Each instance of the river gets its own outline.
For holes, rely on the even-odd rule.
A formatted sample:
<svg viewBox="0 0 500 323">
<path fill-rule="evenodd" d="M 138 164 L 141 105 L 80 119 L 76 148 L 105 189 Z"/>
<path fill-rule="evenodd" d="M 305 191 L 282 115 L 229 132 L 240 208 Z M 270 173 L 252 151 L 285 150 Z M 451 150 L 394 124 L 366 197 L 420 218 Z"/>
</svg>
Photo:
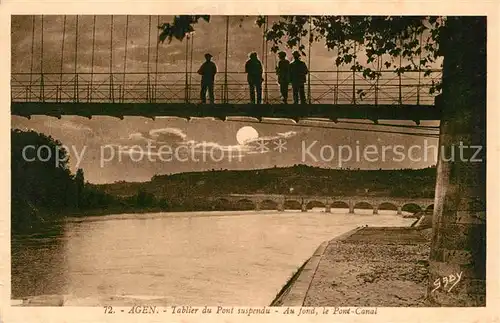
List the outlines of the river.
<svg viewBox="0 0 500 323">
<path fill-rule="evenodd" d="M 12 241 L 12 299 L 18 299 L 30 296 L 64 294 L 78 303 L 79 298 L 90 303 L 94 300 L 119 296 L 144 299 L 163 298 L 168 304 L 203 305 L 268 305 L 293 273 L 310 257 L 320 243 L 361 225 L 378 226 L 409 226 L 415 219 L 406 219 L 395 215 L 395 211 L 379 211 L 380 215 L 371 215 L 371 210 L 356 210 L 356 215 L 348 215 L 346 210 L 332 209 L 332 213 L 325 213 L 317 209 L 305 213 L 292 211 L 282 212 L 265 211 L 128 214 L 74 218 L 58 225 L 54 225 L 36 235 L 17 237 Z"/>
</svg>

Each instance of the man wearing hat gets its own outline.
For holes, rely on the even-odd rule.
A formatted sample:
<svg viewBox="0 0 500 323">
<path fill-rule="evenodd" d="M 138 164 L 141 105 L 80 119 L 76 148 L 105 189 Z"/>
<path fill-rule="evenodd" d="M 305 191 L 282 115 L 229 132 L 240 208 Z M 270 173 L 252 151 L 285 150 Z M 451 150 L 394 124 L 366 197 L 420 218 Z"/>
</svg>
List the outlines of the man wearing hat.
<svg viewBox="0 0 500 323">
<path fill-rule="evenodd" d="M 305 95 L 305 90 L 306 76 L 308 73 L 308 69 L 305 63 L 300 60 L 300 54 L 297 50 L 293 52 L 294 61 L 290 65 L 290 74 L 293 92 L 294 105 L 299 103 L 299 96 L 300 98 L 300 103 L 304 104 L 306 100 Z"/>
<path fill-rule="evenodd" d="M 212 55 L 208 53 L 205 56 L 206 61 L 202 64 L 198 71 L 201 76 L 201 93 L 200 93 L 202 104 L 206 104 L 206 94 L 208 89 L 209 95 L 210 104 L 214 104 L 215 99 L 214 98 L 214 85 L 215 75 L 217 72 L 217 67 L 215 63 L 211 61 Z"/>
<path fill-rule="evenodd" d="M 288 88 L 290 81 L 290 64 L 286 57 L 286 53 L 282 51 L 278 53 L 279 60 L 278 64 L 276 68 L 276 73 L 278 77 L 278 82 L 280 85 L 280 92 L 283 99 L 283 103 L 287 105 L 288 95 Z"/>
<path fill-rule="evenodd" d="M 262 104 L 262 84 L 263 80 L 262 76 L 263 74 L 263 70 L 262 65 L 257 56 L 257 52 L 253 52 L 249 54 L 249 58 L 245 65 L 245 73 L 247 73 L 247 81 L 249 85 L 251 103 L 255 105 L 255 96 L 257 96 L 257 104 Z"/>
</svg>

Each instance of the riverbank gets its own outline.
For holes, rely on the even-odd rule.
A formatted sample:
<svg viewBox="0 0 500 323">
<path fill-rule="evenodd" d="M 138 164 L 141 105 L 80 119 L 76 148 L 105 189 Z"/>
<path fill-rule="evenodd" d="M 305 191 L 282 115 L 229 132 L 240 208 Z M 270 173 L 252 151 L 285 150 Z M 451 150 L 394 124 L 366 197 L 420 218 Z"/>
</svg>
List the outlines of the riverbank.
<svg viewBox="0 0 500 323">
<path fill-rule="evenodd" d="M 430 230 L 412 227 L 361 227 L 325 243 L 324 248 L 320 247 L 310 259 L 287 285 L 273 302 L 271 306 L 381 306 L 388 307 L 425 306 L 425 299 L 428 275 L 428 261 L 430 249 Z"/>
<path fill-rule="evenodd" d="M 36 231 L 37 227 L 68 221 L 73 221 L 84 218 L 87 220 L 92 218 L 113 216 L 126 214 L 129 215 L 155 214 L 164 213 L 179 215 L 190 213 L 202 213 L 212 215 L 228 215 L 229 211 L 233 215 L 238 215 L 257 212 L 280 212 L 277 210 L 272 210 L 262 209 L 258 211 L 254 210 L 238 209 L 217 210 L 211 209 L 199 209 L 193 210 L 177 208 L 151 207 L 111 207 L 109 208 L 104 208 L 77 210 L 73 209 L 53 210 L 41 208 L 34 208 L 25 213 L 29 213 L 29 221 L 16 222 L 12 220 L 12 225 L 13 233 L 23 233 Z M 301 212 L 301 210 L 287 210 L 284 212 Z M 12 219 L 17 218 L 13 214 Z"/>
</svg>

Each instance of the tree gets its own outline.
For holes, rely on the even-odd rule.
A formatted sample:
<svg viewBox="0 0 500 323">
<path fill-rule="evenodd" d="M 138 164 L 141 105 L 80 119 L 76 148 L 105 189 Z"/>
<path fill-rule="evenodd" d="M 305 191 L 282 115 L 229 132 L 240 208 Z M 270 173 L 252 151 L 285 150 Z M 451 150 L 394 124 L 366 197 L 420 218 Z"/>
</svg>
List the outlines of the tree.
<svg viewBox="0 0 500 323">
<path fill-rule="evenodd" d="M 60 142 L 48 136 L 32 131 L 22 131 L 14 128 L 11 132 L 11 194 L 12 208 L 11 219 L 13 229 L 22 230 L 48 220 L 48 214 L 53 215 L 52 210 L 65 209 L 71 205 L 73 186 L 73 179 L 68 167 L 67 153 Z"/>
<path fill-rule="evenodd" d="M 433 17 L 341 16 L 281 16 L 270 21 L 265 17 L 260 16 L 255 20 L 258 25 L 264 27 L 267 40 L 273 43 L 271 51 L 277 51 L 281 45 L 304 51 L 303 39 L 310 42 L 323 41 L 329 49 L 335 50 L 332 57 L 337 65 L 349 65 L 352 70 L 359 72 L 366 78 L 374 79 L 379 76 L 378 70 L 370 68 L 368 64 L 376 60 L 387 68 L 392 68 L 397 75 L 412 69 L 424 68 L 426 75 L 430 74 L 432 65 L 442 57 L 443 76 L 442 82 L 433 86 L 430 92 L 443 91 L 436 103 L 441 110 L 440 145 L 448 152 L 461 146 L 481 146 L 481 154 L 474 156 L 476 150 L 469 148 L 459 160 L 446 161 L 442 157 L 443 148 L 439 150 L 433 221 L 433 235 L 431 248 L 428 290 L 428 299 L 431 304 L 450 306 L 485 306 L 486 252 L 486 85 L 486 17 L 463 16 Z M 176 18 L 166 29 L 161 27 L 160 39 L 183 39 L 182 31 L 193 31 L 192 25 L 199 20 L 201 16 L 189 16 L 183 19 Z M 451 273 L 462 273 L 462 281 L 450 292 L 441 288 L 434 291 L 434 281 Z M 363 65 L 358 58 L 361 50 L 365 56 L 367 64 Z M 405 65 L 394 64 L 396 59 L 405 60 Z M 482 161 L 472 163 L 472 156 Z"/>
<path fill-rule="evenodd" d="M 160 26 L 157 27 L 162 31 L 159 36 L 159 41 L 163 42 L 167 39 L 170 43 L 174 39 L 183 40 L 186 35 L 194 31 L 193 25 L 197 23 L 200 18 L 208 22 L 210 21 L 210 16 L 206 15 L 183 15 L 181 16 L 175 16 L 171 23 L 164 23 Z"/>
<path fill-rule="evenodd" d="M 83 169 L 79 168 L 76 173 L 75 177 L 76 195 L 76 207 L 79 208 L 82 206 L 83 197 L 85 184 L 84 183 L 84 174 Z"/>
<path fill-rule="evenodd" d="M 138 188 L 140 189 L 138 190 L 135 198 L 136 206 L 141 207 L 149 207 L 154 206 L 155 202 L 155 196 L 151 193 L 148 192 L 142 188 Z"/>
</svg>

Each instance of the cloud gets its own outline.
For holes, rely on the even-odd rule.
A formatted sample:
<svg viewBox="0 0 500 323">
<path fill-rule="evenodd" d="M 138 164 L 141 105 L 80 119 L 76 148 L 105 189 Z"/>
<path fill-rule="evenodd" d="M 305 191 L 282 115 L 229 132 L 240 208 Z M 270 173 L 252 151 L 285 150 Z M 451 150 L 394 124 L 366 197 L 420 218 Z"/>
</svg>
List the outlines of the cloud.
<svg viewBox="0 0 500 323">
<path fill-rule="evenodd" d="M 146 132 L 136 132 L 138 133 L 133 133 L 129 135 L 128 139 L 133 142 L 150 142 L 152 143 L 156 141 L 148 135 L 150 134 Z"/>
<path fill-rule="evenodd" d="M 275 145 L 279 142 L 286 145 L 286 140 L 297 135 L 296 131 L 279 132 L 274 135 L 260 137 L 240 145 L 223 145 L 219 143 L 210 141 L 199 141 L 190 138 L 182 129 L 170 127 L 163 128 L 153 129 L 148 132 L 137 132 L 129 135 L 129 141 L 140 143 L 136 146 L 120 146 L 117 150 L 120 154 L 124 154 L 132 156 L 138 159 L 143 158 L 148 156 L 155 157 L 170 155 L 175 156 L 180 159 L 190 155 L 195 156 L 223 156 L 236 158 L 242 158 L 246 156 L 265 153 L 272 151 L 271 142 Z M 141 145 L 147 143 L 149 147 Z"/>
<path fill-rule="evenodd" d="M 226 152 L 236 151 L 240 152 L 249 150 L 249 147 L 245 145 L 221 145 L 217 143 L 213 142 L 197 142 L 193 140 L 190 141 L 186 143 L 194 148 L 201 149 L 215 149 Z"/>
<path fill-rule="evenodd" d="M 153 129 L 149 131 L 149 134 L 152 136 L 156 136 L 162 134 L 172 134 L 182 138 L 184 139 L 188 136 L 182 130 L 178 128 L 167 127 L 165 128 Z"/>
<path fill-rule="evenodd" d="M 296 131 L 287 131 L 289 132 L 282 133 L 278 133 L 276 134 L 282 138 L 289 138 L 294 136 L 298 134 L 297 133 Z"/>
<path fill-rule="evenodd" d="M 263 142 L 263 141 L 267 142 L 282 139 L 288 139 L 297 135 L 297 132 L 295 131 L 287 131 L 289 132 L 281 133 L 277 133 L 276 135 L 272 136 L 261 136 L 259 137 L 248 141 L 248 143 Z"/>
<path fill-rule="evenodd" d="M 148 132 L 136 132 L 129 135 L 128 139 L 133 141 L 154 143 L 163 144 L 183 144 L 186 140 L 187 136 L 181 129 L 177 128 L 168 127 L 166 128 L 153 129 Z"/>
<path fill-rule="evenodd" d="M 252 148 L 251 154 L 260 153 L 266 153 L 270 151 L 269 149 L 263 149 L 271 143 L 275 144 L 279 143 L 286 146 L 286 139 L 292 138 L 299 133 L 295 131 L 287 131 L 289 132 L 279 133 L 273 136 L 262 136 L 255 139 L 250 140 L 245 144 Z"/>
<path fill-rule="evenodd" d="M 133 161 L 139 162 L 142 161 L 159 162 L 172 161 L 182 162 L 191 161 L 197 162 L 201 160 L 206 161 L 210 160 L 213 161 L 232 160 L 244 158 L 245 153 L 244 148 L 237 146 L 225 146 L 210 142 L 199 142 L 189 141 L 184 144 L 175 146 L 165 145 L 152 145 L 145 147 L 138 145 L 127 146 L 117 145 L 109 145 L 113 153 L 108 150 L 108 154 L 114 158 L 118 158 L 118 161 L 122 161 L 121 156 L 126 155 Z"/>
<path fill-rule="evenodd" d="M 63 120 L 48 120 L 44 122 L 44 126 L 51 128 L 55 128 L 68 131 L 83 132 L 88 132 L 93 133 L 93 130 L 89 127 L 82 124 L 76 123 L 70 120 L 66 120 L 62 119 Z"/>
</svg>

